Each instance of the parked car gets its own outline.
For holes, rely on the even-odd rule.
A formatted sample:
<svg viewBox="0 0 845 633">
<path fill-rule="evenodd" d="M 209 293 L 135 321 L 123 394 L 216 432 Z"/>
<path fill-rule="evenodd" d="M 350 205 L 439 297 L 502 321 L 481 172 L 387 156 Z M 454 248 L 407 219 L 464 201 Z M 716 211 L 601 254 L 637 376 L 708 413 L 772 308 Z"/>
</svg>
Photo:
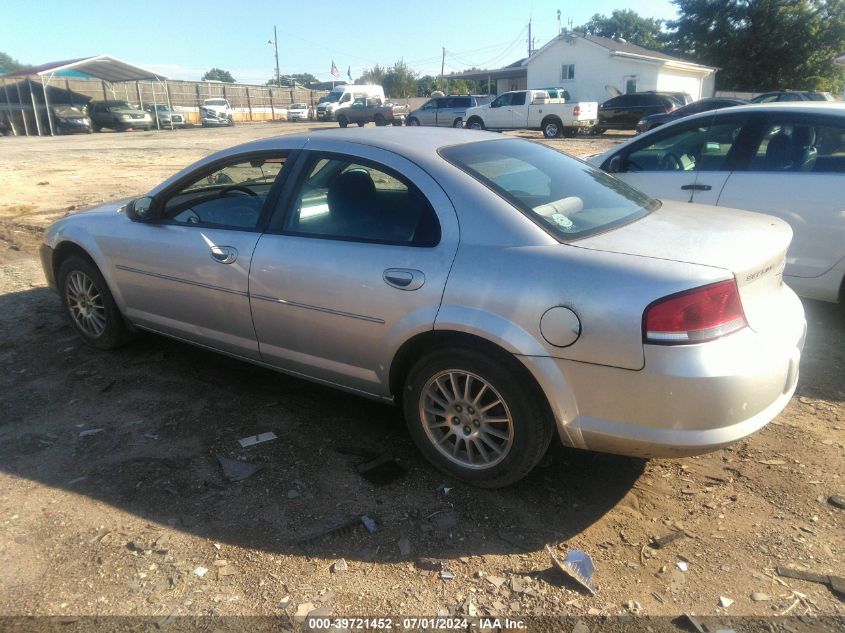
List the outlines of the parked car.
<svg viewBox="0 0 845 633">
<path fill-rule="evenodd" d="M 153 124 L 149 114 L 132 106 L 127 101 L 113 100 L 93 101 L 88 104 L 88 112 L 94 132 L 100 132 L 102 128 L 108 128 L 117 131 L 126 131 L 130 129 L 138 129 L 149 130 Z"/>
<path fill-rule="evenodd" d="M 222 125 L 229 126 L 234 126 L 234 110 L 226 98 L 210 98 L 204 100 L 200 110 L 201 126 L 218 126 Z"/>
<path fill-rule="evenodd" d="M 609 129 L 620 130 L 635 130 L 639 121 L 648 116 L 659 113 L 664 114 L 669 113 L 685 105 L 678 101 L 676 96 L 669 93 L 649 92 L 636 92 L 617 96 L 610 99 L 601 104 L 598 109 L 598 121 L 594 130 L 598 135 Z"/>
<path fill-rule="evenodd" d="M 541 130 L 546 138 L 555 138 L 560 136 L 573 137 L 580 131 L 592 128 L 596 122 L 597 102 L 561 103 L 550 102 L 547 92 L 540 90 L 523 90 L 504 93 L 488 104 L 467 109 L 465 114 L 467 127 L 476 130 L 499 130 L 518 129 Z"/>
<path fill-rule="evenodd" d="M 355 100 L 361 98 L 373 98 L 386 102 L 383 86 L 377 85 L 344 84 L 335 87 L 328 95 L 320 99 L 316 111 L 316 119 L 328 121 L 336 120 L 339 111 L 352 105 Z"/>
<path fill-rule="evenodd" d="M 153 128 L 170 128 L 172 123 L 172 127 L 184 127 L 185 123 L 184 114 L 171 110 L 167 104 L 146 104 L 143 109 L 150 114 Z M 158 119 L 158 125 L 155 123 Z"/>
<path fill-rule="evenodd" d="M 434 465 L 464 481 L 486 487 L 504 486 L 527 474 L 542 457 L 555 433 L 564 443 L 578 448 L 642 456 L 695 454 L 725 446 L 761 428 L 785 406 L 795 389 L 805 328 L 802 304 L 779 276 L 792 231 L 784 222 L 767 216 L 654 200 L 591 166 L 541 144 L 483 131 L 397 128 L 327 131 L 262 139 L 208 156 L 136 199 L 108 204 L 60 220 L 47 230 L 40 255 L 49 284 L 58 290 L 71 323 L 85 342 L 102 350 L 117 347 L 139 329 L 161 333 L 277 370 L 401 406 L 413 441 Z"/>
<path fill-rule="evenodd" d="M 415 126 L 463 127 L 467 109 L 490 102 L 490 98 L 479 97 L 474 95 L 456 95 L 452 96 L 443 96 L 432 98 L 421 106 L 409 114 L 406 121 L 406 125 Z"/>
<path fill-rule="evenodd" d="M 761 94 L 756 96 L 749 101 L 752 103 L 792 102 L 799 101 L 824 101 L 828 102 L 835 101 L 834 97 L 828 92 L 812 91 L 774 91 Z"/>
<path fill-rule="evenodd" d="M 306 103 L 293 103 L 288 109 L 287 111 L 288 121 L 308 121 L 311 117 L 311 107 Z"/>
<path fill-rule="evenodd" d="M 379 127 L 388 125 L 401 126 L 409 110 L 407 105 L 390 103 L 384 104 L 378 99 L 358 98 L 351 106 L 336 113 L 336 117 L 340 127 L 344 128 L 353 123 L 359 126 L 363 126 L 370 122 L 374 122 Z"/>
<path fill-rule="evenodd" d="M 786 262 L 783 278 L 803 297 L 835 302 L 845 300 L 845 213 L 845 104 L 798 103 L 736 106 L 728 109 L 694 115 L 666 125 L 620 145 L 590 160 L 615 176 L 657 198 L 743 209 L 777 216 L 791 225 L 794 237 Z M 714 208 L 696 205 L 704 222 Z"/>
<path fill-rule="evenodd" d="M 741 105 L 749 103 L 743 99 L 725 98 L 709 98 L 700 100 L 668 112 L 652 114 L 642 118 L 637 124 L 636 129 L 637 133 L 642 133 L 659 126 L 665 123 L 697 113 Z"/>
<path fill-rule="evenodd" d="M 83 108 L 71 105 L 56 104 L 58 105 L 51 105 L 51 113 L 55 132 L 59 134 L 88 133 L 93 133 L 92 119 L 86 115 Z"/>
</svg>

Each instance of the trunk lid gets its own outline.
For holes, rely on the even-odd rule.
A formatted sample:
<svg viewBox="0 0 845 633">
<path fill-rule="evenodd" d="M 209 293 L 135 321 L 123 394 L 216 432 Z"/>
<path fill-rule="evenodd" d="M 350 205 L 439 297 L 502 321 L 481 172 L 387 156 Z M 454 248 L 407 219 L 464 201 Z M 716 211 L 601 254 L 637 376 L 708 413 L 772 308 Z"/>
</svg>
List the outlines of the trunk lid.
<svg viewBox="0 0 845 633">
<path fill-rule="evenodd" d="M 768 331 L 777 319 L 770 318 L 775 314 L 784 288 L 783 279 L 786 252 L 792 238 L 792 231 L 788 224 L 779 219 L 761 214 L 697 204 L 667 202 L 659 209 L 639 220 L 611 231 L 570 243 L 577 247 L 694 264 L 724 269 L 735 277 L 749 327 L 759 331 Z"/>
</svg>

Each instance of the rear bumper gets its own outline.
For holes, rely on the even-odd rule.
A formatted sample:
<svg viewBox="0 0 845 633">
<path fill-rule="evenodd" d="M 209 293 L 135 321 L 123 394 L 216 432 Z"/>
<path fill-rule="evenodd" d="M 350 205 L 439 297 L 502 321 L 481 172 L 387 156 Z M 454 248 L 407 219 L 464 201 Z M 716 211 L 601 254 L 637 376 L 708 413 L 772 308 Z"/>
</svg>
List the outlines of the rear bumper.
<svg viewBox="0 0 845 633">
<path fill-rule="evenodd" d="M 747 328 L 718 340 L 697 345 L 670 346 L 644 345 L 645 364 L 643 370 L 635 371 L 555 359 L 536 375 L 538 380 L 552 368 L 560 373 L 543 387 L 557 416 L 560 435 L 564 443 L 583 449 L 642 457 L 674 457 L 706 453 L 734 443 L 762 428 L 785 407 L 795 390 L 806 331 L 803 309 L 797 297 L 790 290 L 783 304 L 776 334 L 762 334 Z M 555 382 L 568 386 L 568 392 L 560 398 L 561 390 L 554 388 Z M 530 370 L 534 360 L 522 358 Z"/>
</svg>

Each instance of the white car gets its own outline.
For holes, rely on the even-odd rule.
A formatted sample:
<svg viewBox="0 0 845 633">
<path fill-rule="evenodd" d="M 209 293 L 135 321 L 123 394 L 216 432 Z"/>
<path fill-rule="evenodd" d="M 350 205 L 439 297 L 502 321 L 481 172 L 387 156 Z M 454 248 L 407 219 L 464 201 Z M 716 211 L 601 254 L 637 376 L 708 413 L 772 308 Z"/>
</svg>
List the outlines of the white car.
<svg viewBox="0 0 845 633">
<path fill-rule="evenodd" d="M 310 118 L 310 109 L 307 103 L 294 103 L 287 109 L 287 116 L 289 121 L 308 121 Z"/>
<path fill-rule="evenodd" d="M 200 109 L 201 123 L 203 126 L 224 125 L 230 126 L 234 125 L 234 117 L 233 119 L 234 109 L 226 98 L 210 98 L 204 100 Z"/>
<path fill-rule="evenodd" d="M 845 103 L 804 102 L 740 106 L 693 115 L 636 137 L 589 161 L 655 198 L 699 203 L 766 213 L 781 218 L 791 225 L 794 236 L 786 261 L 784 278 L 801 297 L 834 302 L 845 301 L 845 119 Z"/>
</svg>

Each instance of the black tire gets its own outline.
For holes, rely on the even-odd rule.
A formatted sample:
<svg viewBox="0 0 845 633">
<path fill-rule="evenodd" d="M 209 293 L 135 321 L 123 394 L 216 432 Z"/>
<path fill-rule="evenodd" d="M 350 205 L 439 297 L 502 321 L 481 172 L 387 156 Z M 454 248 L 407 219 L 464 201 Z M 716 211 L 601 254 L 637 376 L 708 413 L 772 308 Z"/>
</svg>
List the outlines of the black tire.
<svg viewBox="0 0 845 633">
<path fill-rule="evenodd" d="M 358 121 L 357 124 L 360 127 L 364 127 L 366 124 L 366 122 L 364 121 Z"/>
<path fill-rule="evenodd" d="M 477 130 L 486 130 L 485 126 L 482 120 L 478 117 L 471 117 L 467 122 L 466 127 L 470 129 Z"/>
<path fill-rule="evenodd" d="M 400 119 L 394 119 L 392 123 L 393 126 L 401 126 L 403 125 L 403 121 Z"/>
<path fill-rule="evenodd" d="M 591 131 L 593 135 L 599 136 L 603 134 L 606 130 L 606 128 L 596 126 L 594 127 L 593 127 Z"/>
<path fill-rule="evenodd" d="M 102 131 L 102 127 L 98 125 L 94 124 L 92 126 L 92 131 L 98 133 Z"/>
<path fill-rule="evenodd" d="M 412 117 L 407 120 L 406 126 L 420 126 L 420 124 L 419 120 L 414 117 Z"/>
<path fill-rule="evenodd" d="M 88 260 L 75 255 L 67 258 L 60 265 L 57 277 L 60 296 L 67 315 L 72 325 L 89 346 L 105 350 L 117 348 L 130 340 L 132 336 L 113 298 L 108 286 L 97 267 Z M 97 334 L 85 329 L 76 318 L 70 305 L 72 293 L 71 284 L 80 279 L 79 274 L 90 281 L 99 299 L 97 303 L 97 311 L 105 322 L 101 332 Z"/>
<path fill-rule="evenodd" d="M 227 125 L 232 128 L 235 124 L 233 117 L 234 116 L 229 116 L 227 121 Z"/>
<path fill-rule="evenodd" d="M 465 348 L 441 348 L 423 357 L 413 366 L 406 379 L 402 398 L 405 419 L 412 439 L 426 458 L 439 469 L 455 478 L 475 486 L 487 488 L 498 488 L 512 484 L 530 472 L 547 451 L 555 428 L 547 403 L 525 367 L 507 354 L 489 354 Z M 490 466 L 478 468 L 460 465 L 445 455 L 446 447 L 457 446 L 444 436 L 439 443 L 429 436 L 423 419 L 422 396 L 427 384 L 440 373 L 449 370 L 470 373 L 490 386 L 485 397 L 500 397 L 510 414 L 512 433 L 508 450 Z M 462 430 L 472 429 L 469 419 L 481 413 L 466 406 L 460 416 L 468 418 L 441 432 L 460 434 Z M 464 444 L 469 452 L 469 441 Z M 475 419 L 472 424 L 478 425 Z"/>
<path fill-rule="evenodd" d="M 386 121 L 382 115 L 376 115 L 374 118 L 374 122 L 376 126 L 381 127 L 386 125 Z"/>
<path fill-rule="evenodd" d="M 348 126 L 348 121 L 345 117 L 341 116 L 340 118 L 339 116 L 337 120 L 340 128 L 345 128 Z"/>
<path fill-rule="evenodd" d="M 564 127 L 562 131 L 563 137 L 568 138 L 575 138 L 578 132 L 578 128 L 572 127 Z"/>
<path fill-rule="evenodd" d="M 456 118 L 452 125 L 453 128 L 462 128 L 464 127 L 464 123 L 462 118 Z"/>
<path fill-rule="evenodd" d="M 561 121 L 555 117 L 549 117 L 542 121 L 541 128 L 545 138 L 557 138 L 561 136 L 563 129 Z"/>
</svg>

